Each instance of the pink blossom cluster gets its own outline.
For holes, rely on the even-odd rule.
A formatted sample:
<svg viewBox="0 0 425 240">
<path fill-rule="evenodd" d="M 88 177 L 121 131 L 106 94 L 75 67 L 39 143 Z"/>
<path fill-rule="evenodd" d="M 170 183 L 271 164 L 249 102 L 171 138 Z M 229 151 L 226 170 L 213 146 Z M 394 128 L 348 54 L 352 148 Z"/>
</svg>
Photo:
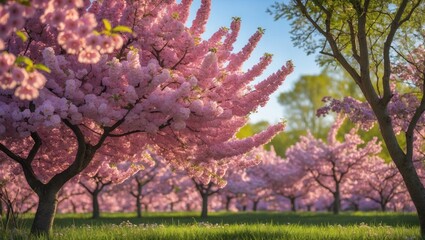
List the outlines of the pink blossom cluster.
<svg viewBox="0 0 425 240">
<path fill-rule="evenodd" d="M 80 9 L 89 7 L 90 2 L 81 0 L 65 1 L 31 1 L 29 5 L 23 5 L 13 1 L 7 1 L 6 4 L 0 5 L 0 46 L 0 88 L 6 90 L 14 90 L 15 96 L 22 100 L 31 100 L 39 97 L 39 90 L 44 87 L 47 78 L 40 72 L 49 70 L 41 67 L 39 63 L 33 66 L 33 60 L 42 61 L 40 58 L 31 59 L 34 54 L 41 54 L 32 51 L 34 47 L 41 48 L 46 46 L 42 38 L 49 39 L 49 43 L 61 48 L 71 55 L 78 55 L 79 63 L 95 63 L 99 61 L 101 54 L 109 54 L 123 46 L 123 38 L 118 34 L 120 29 L 95 32 L 98 23 L 95 14 L 86 12 L 82 14 Z M 30 57 L 21 64 L 19 57 Z M 16 46 L 24 46 L 24 49 L 16 49 Z"/>
</svg>

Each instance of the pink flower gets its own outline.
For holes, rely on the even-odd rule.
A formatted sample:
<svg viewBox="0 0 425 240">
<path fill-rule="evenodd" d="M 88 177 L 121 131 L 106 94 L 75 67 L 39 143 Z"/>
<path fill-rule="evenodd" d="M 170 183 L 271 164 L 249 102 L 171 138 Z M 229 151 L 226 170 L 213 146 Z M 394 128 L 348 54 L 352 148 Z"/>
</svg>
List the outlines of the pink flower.
<svg viewBox="0 0 425 240">
<path fill-rule="evenodd" d="M 90 34 L 92 30 L 93 29 L 88 26 L 84 24 L 81 24 L 81 22 L 76 32 L 79 37 L 85 37 L 89 34 Z"/>
<path fill-rule="evenodd" d="M 81 19 L 80 19 L 83 25 L 88 27 L 89 28 L 94 29 L 97 25 L 97 21 L 95 15 L 91 13 L 85 13 Z"/>
<path fill-rule="evenodd" d="M 100 48 L 100 36 L 94 35 L 90 35 L 86 40 L 86 47 L 90 48 L 94 50 L 99 50 Z"/>
<path fill-rule="evenodd" d="M 35 88 L 40 89 L 45 85 L 46 81 L 46 79 L 44 75 L 36 71 L 30 73 L 28 77 L 25 81 L 22 82 L 22 85 L 29 85 Z"/>
<path fill-rule="evenodd" d="M 60 45 L 64 45 L 67 41 L 68 39 L 79 38 L 71 32 L 61 32 L 58 34 L 58 38 L 57 40 Z"/>
<path fill-rule="evenodd" d="M 22 86 L 22 85 L 18 87 L 15 92 L 15 96 L 22 100 L 31 100 L 37 98 L 39 95 L 39 90 L 29 85 Z"/>
<path fill-rule="evenodd" d="M 16 87 L 17 83 L 12 77 L 10 73 L 5 73 L 0 75 L 0 88 L 5 89 L 12 89 Z"/>
<path fill-rule="evenodd" d="M 7 72 L 14 63 L 15 59 L 15 56 L 12 54 L 11 54 L 4 52 L 5 53 L 0 54 L 0 72 Z"/>
<path fill-rule="evenodd" d="M 72 54 L 76 54 L 81 51 L 83 43 L 83 40 L 79 38 L 70 38 L 72 39 L 68 39 L 63 46 L 67 51 L 67 53 Z"/>
<path fill-rule="evenodd" d="M 84 49 L 86 50 L 81 51 L 78 57 L 78 61 L 81 63 L 95 63 L 99 61 L 100 59 L 100 55 L 98 51 L 88 49 Z"/>
<path fill-rule="evenodd" d="M 78 21 L 79 17 L 78 11 L 75 9 L 71 9 L 67 10 L 65 14 L 66 16 L 66 20 L 69 20 Z"/>
<path fill-rule="evenodd" d="M 50 23 L 51 25 L 56 27 L 61 30 L 64 29 L 65 25 L 64 23 L 65 19 L 65 13 L 63 11 L 57 10 L 53 12 L 52 11 L 50 18 Z"/>
<path fill-rule="evenodd" d="M 0 39 L 0 50 L 3 50 L 5 47 L 5 45 L 2 39 Z"/>
<path fill-rule="evenodd" d="M 121 36 L 116 34 L 115 34 L 111 36 L 115 49 L 120 49 L 123 45 L 123 40 Z"/>
<path fill-rule="evenodd" d="M 65 23 L 65 25 L 64 29 L 69 32 L 76 32 L 78 29 L 79 24 L 78 20 L 68 19 L 66 19 L 64 25 Z"/>
<path fill-rule="evenodd" d="M 28 79 L 29 76 L 27 71 L 25 69 L 17 67 L 13 67 L 11 72 L 12 74 L 12 78 L 19 83 L 20 83 Z"/>
<path fill-rule="evenodd" d="M 99 50 L 101 54 L 106 53 L 112 53 L 114 49 L 113 43 L 112 39 L 106 36 L 104 36 L 100 38 L 100 50 Z"/>
</svg>

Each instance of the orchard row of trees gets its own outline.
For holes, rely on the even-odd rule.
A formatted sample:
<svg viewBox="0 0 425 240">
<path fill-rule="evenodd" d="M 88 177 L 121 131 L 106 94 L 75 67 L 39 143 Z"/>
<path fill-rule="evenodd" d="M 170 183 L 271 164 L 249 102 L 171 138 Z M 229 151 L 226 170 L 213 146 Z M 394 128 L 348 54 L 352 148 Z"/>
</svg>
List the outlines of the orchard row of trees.
<svg viewBox="0 0 425 240">
<path fill-rule="evenodd" d="M 340 118 L 331 126 L 326 142 L 318 139 L 309 134 L 301 137 L 300 141 L 288 149 L 285 159 L 277 155 L 274 150 L 268 151 L 262 148 L 258 148 L 244 156 L 246 162 L 254 162 L 255 166 L 244 168 L 234 165 L 221 176 L 228 182 L 223 189 L 215 183 L 190 177 L 187 172 L 175 170 L 160 157 L 151 152 L 151 161 L 132 167 L 130 162 L 114 166 L 107 163 L 102 163 L 96 171 L 85 174 L 65 185 L 58 195 L 58 212 L 92 212 L 92 218 L 100 218 L 100 211 L 135 211 L 140 218 L 143 211 L 185 211 L 202 210 L 201 216 L 206 218 L 208 209 L 233 211 L 258 210 L 278 210 L 333 211 L 336 215 L 341 210 L 377 210 L 412 211 L 414 208 L 400 174 L 392 163 L 388 163 L 379 157 L 381 150 L 380 143 L 374 139 L 368 142 L 363 142 L 355 129 L 343 135 L 342 142 L 336 138 L 344 119 Z M 22 179 L 20 174 L 7 174 L 19 170 L 18 166 L 3 163 L 1 168 L 4 176 L 1 180 L 3 184 L 1 190 L 4 204 L 8 209 L 7 213 L 33 211 L 36 204 L 36 197 Z"/>
</svg>

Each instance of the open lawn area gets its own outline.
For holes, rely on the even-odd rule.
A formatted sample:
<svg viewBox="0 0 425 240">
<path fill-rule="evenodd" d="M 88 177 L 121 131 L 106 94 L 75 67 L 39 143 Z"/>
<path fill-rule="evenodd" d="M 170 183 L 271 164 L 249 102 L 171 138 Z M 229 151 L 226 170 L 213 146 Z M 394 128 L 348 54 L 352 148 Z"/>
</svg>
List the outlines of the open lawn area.
<svg viewBox="0 0 425 240">
<path fill-rule="evenodd" d="M 418 222 L 415 215 L 410 213 L 390 213 L 368 212 L 343 213 L 337 216 L 327 213 L 275 213 L 270 212 L 226 213 L 211 213 L 207 219 L 198 218 L 199 213 L 178 212 L 180 213 L 147 213 L 140 219 L 128 213 L 103 214 L 101 219 L 92 220 L 89 214 L 58 214 L 55 220 L 54 233 L 51 239 L 195 239 L 311 239 L 420 239 Z M 9 231 L 0 235 L 4 239 L 28 239 L 29 228 L 31 223 L 31 215 L 25 215 L 20 221 L 21 230 L 15 231 Z"/>
</svg>

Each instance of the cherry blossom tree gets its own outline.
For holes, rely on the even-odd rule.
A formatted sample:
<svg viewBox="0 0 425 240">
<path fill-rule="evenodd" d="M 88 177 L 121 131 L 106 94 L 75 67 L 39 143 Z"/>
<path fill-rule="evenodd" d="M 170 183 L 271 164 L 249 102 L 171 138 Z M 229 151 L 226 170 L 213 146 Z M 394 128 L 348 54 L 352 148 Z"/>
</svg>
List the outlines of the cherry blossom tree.
<svg viewBox="0 0 425 240">
<path fill-rule="evenodd" d="M 29 185 L 39 197 L 38 206 L 31 230 L 31 234 L 46 234 L 51 231 L 57 206 L 57 194 L 64 184 L 79 174 L 96 159 L 108 154 L 109 150 L 126 152 L 115 161 L 136 161 L 138 154 L 148 145 L 178 168 L 187 168 L 192 175 L 201 173 L 206 178 L 212 173 L 202 168 L 213 161 L 238 155 L 267 142 L 270 138 L 283 129 L 283 124 L 277 124 L 254 136 L 241 140 L 234 139 L 235 132 L 246 123 L 249 114 L 267 102 L 269 95 L 277 89 L 293 68 L 290 62 L 258 84 L 250 86 L 251 82 L 271 63 L 272 55 L 266 54 L 250 69 L 245 72 L 240 67 L 249 57 L 264 32 L 261 28 L 251 36 L 247 45 L 238 52 L 233 52 L 233 46 L 238 36 L 241 20 L 235 17 L 229 28 L 220 28 L 207 40 L 202 39 L 210 10 L 211 0 L 204 0 L 191 25 L 186 27 L 191 1 L 176 2 L 155 0 L 147 2 L 116 0 L 92 1 L 51 1 L 33 1 L 27 6 L 9 1 L 0 5 L 0 60 L 1 64 L 0 91 L 0 158 L 6 157 L 20 164 Z M 137 143 L 138 148 L 128 147 L 129 143 Z"/>
<path fill-rule="evenodd" d="M 219 192 L 220 188 L 214 182 L 210 182 L 206 184 L 205 184 L 194 178 L 192 178 L 193 183 L 199 193 L 202 200 L 201 210 L 201 214 L 200 217 L 203 218 L 207 218 L 208 216 L 208 200 L 210 196 Z"/>
<path fill-rule="evenodd" d="M 166 165 L 163 159 L 155 155 L 155 153 L 147 152 L 145 156 L 147 160 L 136 163 L 138 165 L 137 169 L 139 169 L 121 184 L 116 187 L 120 189 L 121 193 L 125 191 L 135 198 L 135 205 L 138 219 L 142 217 L 142 201 L 145 196 L 157 193 L 166 193 L 162 186 L 167 184 L 166 180 L 172 174 L 168 174 L 170 169 Z M 154 185 L 152 187 L 146 185 Z"/>
<path fill-rule="evenodd" d="M 296 201 L 301 198 L 307 195 L 313 185 L 310 180 L 311 178 L 303 168 L 293 162 L 283 159 L 277 155 L 273 148 L 269 151 L 264 150 L 263 155 L 260 157 L 265 161 L 252 168 L 254 169 L 260 167 L 262 175 L 258 171 L 251 175 L 257 176 L 261 176 L 265 182 L 263 188 L 267 188 L 272 192 L 268 195 L 280 195 L 289 200 L 291 209 L 292 211 L 296 212 Z"/>
<path fill-rule="evenodd" d="M 247 181 L 249 181 L 249 179 L 246 174 L 246 171 L 243 169 L 228 169 L 226 173 L 226 179 L 227 183 L 225 187 L 220 191 L 220 195 L 223 197 L 225 209 L 226 211 L 230 211 L 231 207 L 231 201 L 236 198 L 243 196 L 245 194 L 247 187 Z"/>
<path fill-rule="evenodd" d="M 88 207 L 92 201 L 87 194 L 85 189 L 78 183 L 78 179 L 72 179 L 64 185 L 58 194 L 58 202 L 57 213 L 79 213 L 88 211 Z"/>
<path fill-rule="evenodd" d="M 0 228 L 18 228 L 18 223 L 17 219 L 19 214 L 24 213 L 30 212 L 36 206 L 36 202 L 35 195 L 28 185 L 26 184 L 20 168 L 17 164 L 12 162 L 4 160 L 0 162 L 0 217 L 5 217 L 5 222 L 2 221 Z M 6 209 L 5 213 L 3 213 L 3 209 Z"/>
<path fill-rule="evenodd" d="M 261 157 L 263 156 L 265 150 L 261 147 L 259 147 L 245 154 L 233 157 L 234 161 L 228 161 L 231 159 L 223 159 L 220 161 L 213 161 L 209 163 L 204 163 L 200 168 L 196 169 L 192 180 L 201 197 L 202 201 L 201 217 L 206 218 L 208 214 L 208 198 L 213 195 L 218 193 L 223 187 L 227 185 L 227 176 L 226 174 L 228 169 L 232 169 L 234 171 L 258 168 L 261 161 L 266 159 Z M 254 179 L 250 179 L 243 185 L 245 190 L 243 193 L 245 197 L 249 195 L 257 202 L 262 198 L 262 194 L 257 189 L 266 185 L 265 181 L 258 181 Z M 256 172 L 250 173 L 254 176 Z M 206 175 L 205 171 L 211 174 Z M 193 173 L 187 172 L 190 176 Z"/>
<path fill-rule="evenodd" d="M 366 161 L 366 164 L 364 166 L 364 170 L 360 172 L 361 179 L 362 180 L 358 182 L 360 186 L 357 186 L 358 189 L 363 189 L 365 197 L 379 204 L 382 211 L 387 211 L 387 206 L 397 195 L 406 193 L 406 188 L 403 183 L 401 176 L 396 167 L 393 163 L 386 163 L 381 160 L 377 160 L 380 162 L 374 161 L 375 162 Z M 364 188 L 360 185 L 365 185 Z"/>
<path fill-rule="evenodd" d="M 359 170 L 362 162 L 368 159 L 376 159 L 378 154 L 381 150 L 380 145 L 375 138 L 365 144 L 357 133 L 357 129 L 353 129 L 348 133 L 345 134 L 343 143 L 337 140 L 337 133 L 344 119 L 339 117 L 332 126 L 328 134 L 327 143 L 315 138 L 310 134 L 302 137 L 298 143 L 288 149 L 286 155 L 289 161 L 305 169 L 317 183 L 321 187 L 332 193 L 334 199 L 333 204 L 333 213 L 338 214 L 341 207 L 341 188 L 344 184 L 344 182 L 350 175 Z"/>
<path fill-rule="evenodd" d="M 92 218 L 95 219 L 100 218 L 99 196 L 105 188 L 113 184 L 118 184 L 122 182 L 128 178 L 136 172 L 136 170 L 131 168 L 128 163 L 124 162 L 118 166 L 112 166 L 106 161 L 100 163 L 98 168 L 93 171 L 88 167 L 81 175 L 78 183 L 84 188 L 91 197 L 92 201 Z M 96 165 L 94 161 L 92 165 Z"/>
</svg>

